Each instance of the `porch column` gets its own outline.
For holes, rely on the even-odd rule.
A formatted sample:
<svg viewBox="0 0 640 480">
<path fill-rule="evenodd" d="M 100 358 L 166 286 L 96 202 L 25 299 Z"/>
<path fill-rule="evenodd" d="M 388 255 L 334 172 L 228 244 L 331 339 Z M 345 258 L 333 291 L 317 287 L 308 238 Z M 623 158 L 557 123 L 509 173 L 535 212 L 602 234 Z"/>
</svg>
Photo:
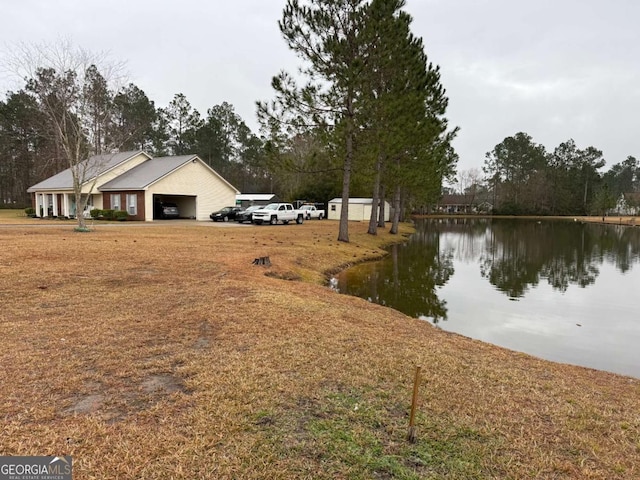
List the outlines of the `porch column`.
<svg viewBox="0 0 640 480">
<path fill-rule="evenodd" d="M 44 216 L 44 205 L 45 201 L 44 196 L 45 194 L 41 193 L 37 193 L 36 196 L 36 214 L 39 218 Z"/>
<path fill-rule="evenodd" d="M 52 213 L 54 217 L 60 216 L 58 214 L 58 196 L 56 193 L 52 193 Z"/>
<path fill-rule="evenodd" d="M 63 204 L 62 208 L 63 210 L 62 215 L 66 217 L 69 217 L 70 215 L 69 208 L 68 195 L 67 193 L 63 193 Z"/>
</svg>

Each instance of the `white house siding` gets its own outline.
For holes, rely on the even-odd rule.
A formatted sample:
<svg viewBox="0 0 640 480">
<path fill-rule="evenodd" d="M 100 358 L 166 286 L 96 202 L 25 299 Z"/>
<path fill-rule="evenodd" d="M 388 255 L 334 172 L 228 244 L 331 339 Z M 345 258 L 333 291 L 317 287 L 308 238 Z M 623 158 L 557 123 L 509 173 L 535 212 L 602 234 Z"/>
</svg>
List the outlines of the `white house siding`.
<svg viewBox="0 0 640 480">
<path fill-rule="evenodd" d="M 195 215 L 197 220 L 208 221 L 211 213 L 224 207 L 235 205 L 236 190 L 231 187 L 214 172 L 199 160 L 188 162 L 164 178 L 151 185 L 145 193 L 145 220 L 153 220 L 153 194 L 192 196 L 196 197 L 196 211 Z"/>
<path fill-rule="evenodd" d="M 149 159 L 147 155 L 141 153 L 120 164 L 115 168 L 99 176 L 95 184 L 91 181 L 83 185 L 82 191 L 83 195 L 87 193 L 91 190 L 94 195 L 99 187 Z M 99 200 L 100 206 L 93 204 L 97 208 L 102 208 L 102 198 L 101 195 Z M 97 196 L 94 196 L 94 202 L 95 200 Z M 93 188 L 91 189 L 92 184 Z"/>
</svg>

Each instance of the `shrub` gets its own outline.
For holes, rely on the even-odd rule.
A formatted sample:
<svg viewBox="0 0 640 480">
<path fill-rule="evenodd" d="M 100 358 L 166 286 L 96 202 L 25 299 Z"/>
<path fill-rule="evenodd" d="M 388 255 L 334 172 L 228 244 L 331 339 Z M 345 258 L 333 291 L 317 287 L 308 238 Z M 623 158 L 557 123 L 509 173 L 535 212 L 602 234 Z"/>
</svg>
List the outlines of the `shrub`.
<svg viewBox="0 0 640 480">
<path fill-rule="evenodd" d="M 35 215 L 35 209 L 31 207 L 27 207 L 29 208 L 25 208 L 25 214 L 30 217 L 34 217 Z"/>
<path fill-rule="evenodd" d="M 103 209 L 102 212 L 102 218 L 105 220 L 114 220 L 114 212 L 116 212 L 112 209 Z"/>
<path fill-rule="evenodd" d="M 128 217 L 128 212 L 124 210 L 115 210 L 113 215 L 115 220 L 122 221 L 126 221 Z"/>
<path fill-rule="evenodd" d="M 101 218 L 103 214 L 101 209 L 91 209 L 90 212 L 90 216 L 95 219 Z"/>
</svg>

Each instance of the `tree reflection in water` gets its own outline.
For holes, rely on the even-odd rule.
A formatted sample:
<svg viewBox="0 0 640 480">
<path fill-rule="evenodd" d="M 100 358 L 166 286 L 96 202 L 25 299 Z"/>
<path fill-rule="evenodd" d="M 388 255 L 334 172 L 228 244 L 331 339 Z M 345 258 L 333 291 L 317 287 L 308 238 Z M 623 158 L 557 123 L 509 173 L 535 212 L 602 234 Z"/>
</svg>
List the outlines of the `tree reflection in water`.
<svg viewBox="0 0 640 480">
<path fill-rule="evenodd" d="M 406 244 L 393 246 L 388 257 L 379 262 L 359 265 L 344 272 L 338 277 L 338 288 L 341 292 L 366 298 L 374 302 L 394 308 L 414 317 L 425 317 L 436 323 L 447 318 L 446 302 L 438 297 L 437 288 L 445 285 L 454 273 L 454 260 L 478 264 L 481 276 L 486 279 L 499 291 L 514 299 L 523 298 L 529 289 L 544 281 L 560 292 L 564 292 L 572 285 L 584 288 L 595 283 L 600 271 L 599 267 L 605 261 L 612 263 L 623 273 L 627 272 L 640 257 L 640 229 L 636 228 L 565 221 L 502 220 L 454 218 L 416 221 L 416 232 Z"/>
<path fill-rule="evenodd" d="M 614 264 L 623 273 L 629 270 L 634 262 L 637 262 L 640 248 L 640 232 L 634 228 L 596 224 L 584 224 L 577 222 L 556 221 L 540 222 L 517 220 L 502 220 L 492 222 L 492 226 L 486 241 L 486 248 L 480 260 L 481 275 L 486 278 L 500 291 L 515 299 L 524 296 L 528 289 L 545 279 L 556 291 L 565 292 L 572 284 L 583 288 L 595 283 L 600 271 L 599 268 L 605 260 Z"/>
<path fill-rule="evenodd" d="M 338 275 L 338 291 L 367 299 L 370 301 L 396 309 L 412 316 L 428 318 L 435 323 L 446 318 L 447 314 L 446 302 L 438 298 L 436 288 L 444 285 L 454 273 L 452 248 L 441 252 L 438 230 L 425 231 L 421 230 L 414 234 L 406 244 L 392 246 L 388 257 L 379 262 L 358 265 Z"/>
</svg>

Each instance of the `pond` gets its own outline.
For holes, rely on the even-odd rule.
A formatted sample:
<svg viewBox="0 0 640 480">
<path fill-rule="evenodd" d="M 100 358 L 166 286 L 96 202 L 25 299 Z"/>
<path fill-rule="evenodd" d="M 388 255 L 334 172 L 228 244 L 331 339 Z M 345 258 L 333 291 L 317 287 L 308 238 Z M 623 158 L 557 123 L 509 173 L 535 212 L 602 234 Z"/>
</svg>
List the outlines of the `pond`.
<svg viewBox="0 0 640 480">
<path fill-rule="evenodd" d="M 337 275 L 337 289 L 342 293 L 358 296 L 430 322 L 439 328 L 550 360 L 604 370 L 640 378 L 640 228 L 565 221 L 462 219 L 418 219 L 415 232 L 405 244 L 393 246 L 385 260 L 358 265 Z"/>
</svg>

